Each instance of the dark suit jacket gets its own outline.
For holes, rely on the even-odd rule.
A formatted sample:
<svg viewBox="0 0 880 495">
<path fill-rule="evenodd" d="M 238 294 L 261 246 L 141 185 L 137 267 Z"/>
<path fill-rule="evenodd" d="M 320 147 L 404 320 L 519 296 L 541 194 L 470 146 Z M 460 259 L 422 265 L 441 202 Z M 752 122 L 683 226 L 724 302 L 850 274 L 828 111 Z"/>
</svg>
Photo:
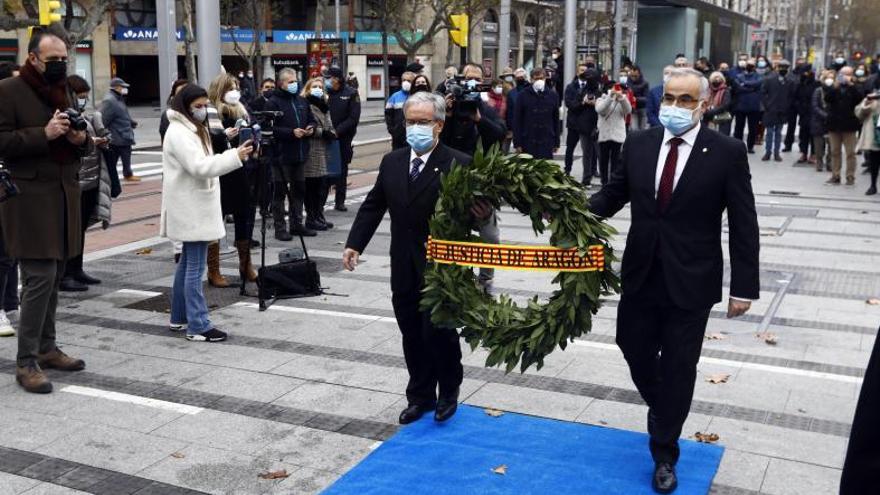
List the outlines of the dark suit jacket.
<svg viewBox="0 0 880 495">
<path fill-rule="evenodd" d="M 759 298 L 759 232 L 746 150 L 742 142 L 703 127 L 699 132 L 689 159 L 665 213 L 659 213 L 655 195 L 655 175 L 664 129 L 660 127 L 630 134 L 624 145 L 620 161 L 609 183 L 589 199 L 591 212 L 602 217 L 611 217 L 630 201 L 632 219 L 622 263 L 622 287 L 624 295 L 638 293 L 656 259 L 662 263 L 668 293 L 674 304 L 685 309 L 706 309 L 721 300 L 723 265 L 721 242 L 722 217 L 726 208 L 729 227 L 729 245 L 731 264 L 731 296 L 752 299 Z"/>
<path fill-rule="evenodd" d="M 409 182 L 411 148 L 407 147 L 392 151 L 383 158 L 375 185 L 359 209 L 346 243 L 347 247 L 363 253 L 386 212 L 390 212 L 391 224 L 391 280 L 392 292 L 396 294 L 417 293 L 421 290 L 426 262 L 426 244 L 429 233 L 429 220 L 433 214 L 440 190 L 440 175 L 450 171 L 453 164 L 466 164 L 471 161 L 471 157 L 439 143 L 431 154 L 420 175 L 413 183 Z"/>
</svg>

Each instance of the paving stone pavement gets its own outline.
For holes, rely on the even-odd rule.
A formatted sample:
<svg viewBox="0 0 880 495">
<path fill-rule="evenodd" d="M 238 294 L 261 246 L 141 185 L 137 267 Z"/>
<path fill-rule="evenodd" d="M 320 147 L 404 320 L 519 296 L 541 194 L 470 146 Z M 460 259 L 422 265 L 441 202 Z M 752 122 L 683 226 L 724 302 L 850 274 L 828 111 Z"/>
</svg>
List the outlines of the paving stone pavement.
<svg viewBox="0 0 880 495">
<path fill-rule="evenodd" d="M 0 494 L 73 493 L 151 494 L 198 493 L 319 493 L 397 431 L 396 416 L 405 405 L 406 370 L 389 296 L 389 223 L 384 221 L 354 274 L 340 270 L 341 248 L 358 206 L 354 204 L 349 213 L 327 212 L 338 228 L 307 241 L 329 293 L 315 298 L 279 301 L 267 312 L 258 312 L 254 299 L 239 296 L 237 289 L 206 289 L 212 320 L 232 336 L 220 345 L 192 343 L 167 330 L 168 297 L 174 266 L 169 243 L 156 243 L 149 254 L 135 254 L 135 248 L 91 252 L 85 269 L 105 281 L 86 293 L 62 294 L 59 311 L 59 340 L 67 352 L 87 360 L 88 370 L 77 374 L 50 373 L 57 391 L 47 397 L 24 394 L 13 381 L 15 338 L 0 341 Z M 867 180 L 861 175 L 857 187 L 824 186 L 825 175 L 792 164 L 794 155 L 785 164 L 751 162 L 762 235 L 761 298 L 746 318 L 726 320 L 723 303 L 714 308 L 707 331 L 722 338 L 705 341 L 692 411 L 682 435 L 690 438 L 697 430 L 717 433 L 726 449 L 711 494 L 832 494 L 836 491 L 858 392 L 880 319 L 880 307 L 865 302 L 880 295 L 880 201 L 862 195 Z M 510 374 L 482 367 L 487 353 L 463 346 L 465 370 L 462 399 L 471 405 L 644 432 L 645 410 L 614 341 L 617 297 L 609 297 L 594 319 L 593 331 L 548 358 L 544 369 Z M 532 295 L 547 298 L 553 289 L 550 275 L 498 271 L 495 287 L 521 302 Z M 508 209 L 500 214 L 504 241 L 523 243 L 547 242 L 531 233 L 528 220 Z M 628 209 L 610 222 L 622 233 L 613 242 L 621 253 L 629 225 Z M 223 257 L 223 272 L 236 280 L 237 259 Z M 704 379 L 714 373 L 730 373 L 729 382 L 713 386 Z M 264 481 L 258 474 L 284 469 L 289 477 Z M 270 238 L 267 257 L 271 261 L 284 246 Z M 776 335 L 777 345 L 769 345 L 755 335 L 762 330 Z"/>
</svg>

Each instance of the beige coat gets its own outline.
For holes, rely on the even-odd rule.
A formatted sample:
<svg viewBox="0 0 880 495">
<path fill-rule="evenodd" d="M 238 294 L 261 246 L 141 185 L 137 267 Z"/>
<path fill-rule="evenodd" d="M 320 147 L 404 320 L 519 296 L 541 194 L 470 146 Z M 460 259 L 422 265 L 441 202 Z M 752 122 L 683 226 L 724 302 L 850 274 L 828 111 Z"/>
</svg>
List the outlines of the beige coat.
<svg viewBox="0 0 880 495">
<path fill-rule="evenodd" d="M 236 149 L 230 149 L 219 155 L 214 155 L 209 142 L 207 153 L 196 131 L 196 127 L 185 116 L 168 109 L 169 125 L 163 145 L 163 188 L 160 227 L 159 235 L 175 241 L 191 242 L 200 241 L 214 241 L 226 235 L 221 206 L 219 177 L 243 166 Z"/>
<path fill-rule="evenodd" d="M 868 151 L 880 151 L 875 142 L 875 129 L 876 125 L 874 116 L 880 115 L 880 100 L 869 100 L 865 99 L 855 107 L 855 115 L 862 121 L 862 127 L 856 149 L 857 152 Z"/>
</svg>

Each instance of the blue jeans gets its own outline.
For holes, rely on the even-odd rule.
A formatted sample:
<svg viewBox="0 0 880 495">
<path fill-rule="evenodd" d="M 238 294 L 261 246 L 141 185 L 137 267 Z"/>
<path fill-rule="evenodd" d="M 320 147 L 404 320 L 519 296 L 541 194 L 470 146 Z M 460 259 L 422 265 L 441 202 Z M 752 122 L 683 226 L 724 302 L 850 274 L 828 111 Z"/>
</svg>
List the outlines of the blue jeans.
<svg viewBox="0 0 880 495">
<path fill-rule="evenodd" d="M 779 155 L 780 153 L 782 137 L 782 125 L 767 126 L 765 129 L 765 156 L 775 155 Z"/>
<path fill-rule="evenodd" d="M 176 271 L 172 291 L 171 324 L 187 324 L 187 333 L 192 335 L 205 333 L 213 327 L 208 317 L 208 309 L 203 290 L 202 278 L 205 273 L 208 242 L 183 242 L 182 252 Z"/>
</svg>

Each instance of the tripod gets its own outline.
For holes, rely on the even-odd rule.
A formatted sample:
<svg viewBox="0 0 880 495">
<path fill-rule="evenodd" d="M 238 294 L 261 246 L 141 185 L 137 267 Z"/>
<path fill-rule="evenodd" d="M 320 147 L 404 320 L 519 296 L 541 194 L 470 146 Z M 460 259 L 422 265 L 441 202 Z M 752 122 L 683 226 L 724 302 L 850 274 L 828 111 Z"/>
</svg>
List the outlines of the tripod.
<svg viewBox="0 0 880 495">
<path fill-rule="evenodd" d="M 293 295 L 279 295 L 270 293 L 267 286 L 266 279 L 267 269 L 272 267 L 266 265 L 267 229 L 267 218 L 271 215 L 279 214 L 283 216 L 283 211 L 275 212 L 271 211 L 272 199 L 274 195 L 274 182 L 272 178 L 271 168 L 273 156 L 261 156 L 255 159 L 258 163 L 255 173 L 251 175 L 252 180 L 249 186 L 252 193 L 251 197 L 256 202 L 255 206 L 259 209 L 260 219 L 260 267 L 257 281 L 258 289 L 256 294 L 248 293 L 246 286 L 247 280 L 243 276 L 240 285 L 240 296 L 258 298 L 260 311 L 265 311 L 278 299 L 289 299 L 309 296 L 311 294 Z M 309 260 L 308 252 L 303 237 L 300 233 L 298 236 L 303 250 L 305 260 Z"/>
</svg>

